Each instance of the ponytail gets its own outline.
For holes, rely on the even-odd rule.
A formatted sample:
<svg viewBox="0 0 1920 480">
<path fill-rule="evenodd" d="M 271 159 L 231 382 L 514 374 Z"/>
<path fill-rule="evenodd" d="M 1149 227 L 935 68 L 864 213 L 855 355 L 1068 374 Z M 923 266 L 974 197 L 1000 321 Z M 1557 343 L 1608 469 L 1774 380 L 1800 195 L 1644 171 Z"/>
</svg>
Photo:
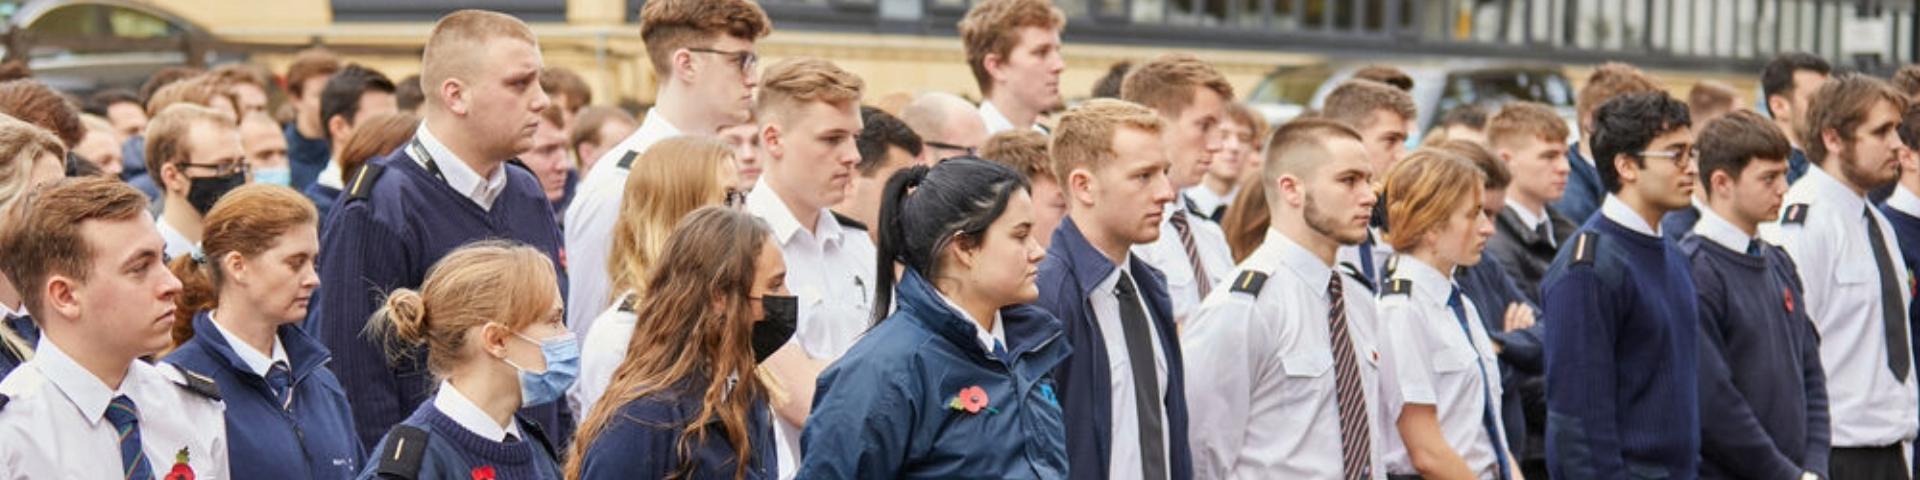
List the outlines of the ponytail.
<svg viewBox="0 0 1920 480">
<path fill-rule="evenodd" d="M 871 324 L 876 326 L 891 313 L 893 291 L 896 281 L 894 265 L 897 262 L 911 266 L 914 262 L 902 257 L 906 248 L 903 226 L 900 221 L 900 215 L 905 197 L 923 182 L 932 168 L 924 165 L 916 165 L 899 170 L 890 177 L 884 187 L 876 226 L 878 237 L 875 283 L 876 301 L 873 305 Z"/>
<path fill-rule="evenodd" d="M 199 252 L 172 259 L 167 267 L 182 284 L 181 291 L 175 298 L 175 322 L 171 331 L 173 345 L 181 345 L 190 340 L 194 335 L 192 320 L 200 312 L 216 308 L 218 301 L 218 292 L 208 271 L 209 267 L 204 257 Z"/>
</svg>

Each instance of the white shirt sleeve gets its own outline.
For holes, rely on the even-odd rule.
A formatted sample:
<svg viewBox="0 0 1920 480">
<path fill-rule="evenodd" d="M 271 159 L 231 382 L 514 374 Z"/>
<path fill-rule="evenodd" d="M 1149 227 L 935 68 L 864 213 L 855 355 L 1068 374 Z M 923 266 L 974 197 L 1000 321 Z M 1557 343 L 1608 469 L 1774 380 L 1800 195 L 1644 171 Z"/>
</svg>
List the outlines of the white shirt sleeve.
<svg viewBox="0 0 1920 480">
<path fill-rule="evenodd" d="M 1230 478 L 1244 445 L 1255 387 L 1278 367 L 1275 335 L 1260 318 L 1257 304 L 1252 297 L 1240 293 L 1203 305 L 1195 316 L 1187 322 L 1181 337 L 1185 360 L 1190 436 L 1195 478 Z"/>
</svg>

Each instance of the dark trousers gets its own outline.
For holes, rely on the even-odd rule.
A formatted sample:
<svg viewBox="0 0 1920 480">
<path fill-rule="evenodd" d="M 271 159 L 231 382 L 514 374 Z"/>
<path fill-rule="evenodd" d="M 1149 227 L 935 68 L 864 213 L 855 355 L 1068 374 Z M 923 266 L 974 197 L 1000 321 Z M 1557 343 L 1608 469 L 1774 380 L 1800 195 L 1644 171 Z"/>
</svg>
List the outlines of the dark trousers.
<svg viewBox="0 0 1920 480">
<path fill-rule="evenodd" d="M 1830 462 L 1830 478 L 1838 480 L 1910 480 L 1913 470 L 1908 467 L 1903 450 L 1899 444 L 1886 446 L 1872 447 L 1832 447 Z"/>
</svg>

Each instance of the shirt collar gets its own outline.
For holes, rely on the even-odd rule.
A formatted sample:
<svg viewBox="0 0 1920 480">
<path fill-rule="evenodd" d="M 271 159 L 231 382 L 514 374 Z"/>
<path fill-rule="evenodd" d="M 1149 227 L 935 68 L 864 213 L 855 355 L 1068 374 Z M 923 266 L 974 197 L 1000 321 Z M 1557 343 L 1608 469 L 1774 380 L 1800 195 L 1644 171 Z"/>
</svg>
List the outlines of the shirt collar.
<svg viewBox="0 0 1920 480">
<path fill-rule="evenodd" d="M 16 307 L 10 307 L 0 302 L 0 310 L 10 318 L 28 317 L 30 313 L 23 301 L 21 304 Z"/>
<path fill-rule="evenodd" d="M 523 438 L 515 422 L 510 419 L 504 427 L 460 392 L 449 381 L 442 381 L 433 402 L 435 408 L 461 426 L 473 433 L 494 442 L 503 442 L 508 434 Z"/>
<path fill-rule="evenodd" d="M 960 317 L 975 329 L 976 336 L 985 351 L 992 353 L 994 343 L 999 342 L 1006 348 L 1006 335 L 1004 331 L 1004 320 L 998 309 L 994 313 L 994 323 L 991 329 L 983 327 L 972 317 L 970 313 L 944 294 L 936 291 L 936 295 L 950 308 L 959 313 Z"/>
<path fill-rule="evenodd" d="M 1843 212 L 1847 215 L 1853 215 L 1853 212 L 1864 212 L 1867 204 L 1865 196 L 1856 193 L 1820 168 L 1809 168 L 1806 174 L 1802 177 L 1801 182 L 1807 183 L 1817 199 L 1822 203 L 1821 207 L 1824 212 L 1831 206 L 1833 212 Z"/>
<path fill-rule="evenodd" d="M 506 183 L 506 169 L 505 164 L 495 168 L 491 175 L 483 180 L 469 165 L 456 155 L 431 133 L 427 123 L 423 121 L 417 129 L 416 137 L 438 168 L 448 185 L 483 208 L 490 209 L 495 200 L 504 188 Z M 424 163 L 428 159 L 415 159 Z"/>
<path fill-rule="evenodd" d="M 155 218 L 156 227 L 164 242 L 164 252 L 169 259 L 177 258 L 200 253 L 199 245 L 189 239 L 167 221 L 163 214 Z"/>
<path fill-rule="evenodd" d="M 265 378 L 273 363 L 281 363 L 286 365 L 291 373 L 291 363 L 288 359 L 284 346 L 278 334 L 274 335 L 271 347 L 271 354 L 262 353 L 249 344 L 240 339 L 217 320 L 217 310 L 208 313 L 212 323 L 238 357 L 242 360 L 255 375 Z"/>
<path fill-rule="evenodd" d="M 649 111 L 639 127 L 631 134 L 606 152 L 596 165 L 605 164 L 617 167 L 619 158 L 630 151 L 637 152 L 644 151 L 646 147 L 662 139 L 680 135 L 682 131 L 663 116 L 657 108 Z"/>
<path fill-rule="evenodd" d="M 1911 216 L 1920 217 L 1920 196 L 1909 190 L 1907 186 L 1903 185 L 1896 187 L 1895 191 L 1886 201 L 1886 205 L 1891 208 Z"/>
<path fill-rule="evenodd" d="M 1606 218 L 1634 232 L 1651 237 L 1660 237 L 1659 233 L 1643 218 L 1629 206 L 1613 194 L 1608 194 L 1603 201 L 1601 211 Z"/>
<path fill-rule="evenodd" d="M 329 158 L 326 163 L 324 168 L 319 174 L 315 181 L 317 184 L 337 190 L 344 190 L 345 187 L 342 168 L 336 158 Z"/>
<path fill-rule="evenodd" d="M 988 100 L 983 100 L 978 108 L 988 135 L 1010 130 L 1015 128 L 1011 121 Z M 1044 134 L 1049 133 L 1036 122 L 1029 127 L 1033 131 Z"/>
<path fill-rule="evenodd" d="M 1513 210 L 1520 221 L 1529 230 L 1537 229 L 1540 225 L 1549 221 L 1544 207 L 1537 212 L 1529 210 L 1509 196 L 1505 200 L 1508 207 Z"/>
<path fill-rule="evenodd" d="M 786 245 L 803 233 L 807 233 L 791 210 L 772 188 L 766 184 L 766 177 L 762 176 L 758 183 L 748 192 L 746 209 L 752 214 L 766 221 L 776 240 L 782 245 Z M 836 243 L 841 240 L 842 234 L 839 224 L 828 209 L 821 209 L 812 235 L 821 241 L 823 245 Z"/>
<path fill-rule="evenodd" d="M 1443 274 L 1434 267 L 1410 255 L 1400 255 L 1398 265 L 1394 276 L 1411 282 L 1413 290 L 1421 297 L 1438 304 L 1445 305 L 1451 296 L 1455 287 L 1451 276 Z"/>
<path fill-rule="evenodd" d="M 80 411 L 85 419 L 92 425 L 98 425 L 112 399 L 122 393 L 108 388 L 106 384 L 67 355 L 53 342 L 43 335 L 35 348 L 34 363 L 48 381 L 60 390 Z M 127 375 L 122 381 L 122 390 L 132 379 L 134 369 L 129 364 Z"/>
<path fill-rule="evenodd" d="M 1265 252 L 1276 257 L 1279 264 L 1299 275 L 1316 294 L 1319 298 L 1326 299 L 1326 290 L 1321 282 L 1325 282 L 1333 274 L 1332 266 L 1309 251 L 1289 237 L 1274 229 L 1269 229 L 1266 235 L 1266 239 L 1255 255 Z"/>
<path fill-rule="evenodd" d="M 1700 218 L 1691 232 L 1736 252 L 1746 252 L 1754 237 L 1743 232 L 1723 217 L 1710 208 L 1696 207 L 1700 214 Z"/>
</svg>

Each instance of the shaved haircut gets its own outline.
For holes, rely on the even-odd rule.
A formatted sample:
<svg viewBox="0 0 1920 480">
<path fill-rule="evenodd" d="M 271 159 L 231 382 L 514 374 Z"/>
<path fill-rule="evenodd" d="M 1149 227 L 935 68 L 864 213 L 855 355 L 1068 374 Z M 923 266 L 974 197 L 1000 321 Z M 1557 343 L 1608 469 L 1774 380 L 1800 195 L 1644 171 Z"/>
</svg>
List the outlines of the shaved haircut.
<svg viewBox="0 0 1920 480">
<path fill-rule="evenodd" d="M 489 53 L 484 46 L 492 40 L 507 39 L 523 41 L 537 48 L 538 42 L 529 28 L 518 19 L 501 13 L 472 9 L 453 12 L 440 19 L 433 29 L 422 53 L 421 81 L 427 104 L 440 105 L 440 88 L 447 79 L 469 80 L 482 66 L 483 60 Z"/>
<path fill-rule="evenodd" d="M 1327 156 L 1327 146 L 1330 140 L 1344 138 L 1363 143 L 1361 134 L 1352 127 L 1342 122 L 1315 118 L 1311 119 L 1299 119 L 1288 123 L 1275 130 L 1266 147 L 1267 157 L 1262 174 L 1263 183 L 1271 184 L 1282 175 L 1304 176 L 1323 164 Z"/>
</svg>

